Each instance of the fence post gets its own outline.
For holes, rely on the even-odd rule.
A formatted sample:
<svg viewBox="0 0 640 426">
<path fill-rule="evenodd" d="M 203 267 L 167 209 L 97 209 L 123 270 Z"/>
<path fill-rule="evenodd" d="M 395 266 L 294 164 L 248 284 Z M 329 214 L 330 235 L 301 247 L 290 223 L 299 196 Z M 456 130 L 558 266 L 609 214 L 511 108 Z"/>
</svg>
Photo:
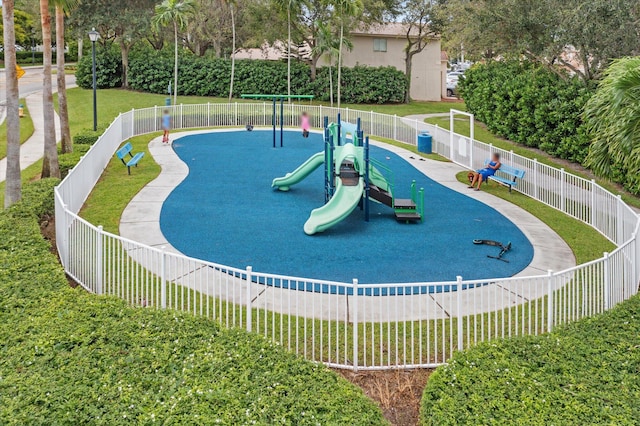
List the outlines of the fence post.
<svg viewBox="0 0 640 426">
<path fill-rule="evenodd" d="M 234 110 L 235 116 L 234 125 L 238 125 L 238 104 L 236 101 L 234 104 Z"/>
<path fill-rule="evenodd" d="M 564 214 L 565 212 L 565 170 L 566 169 L 562 168 L 560 169 L 561 173 L 561 183 L 560 194 L 561 198 L 560 203 L 560 209 Z"/>
<path fill-rule="evenodd" d="M 415 135 L 414 142 L 416 145 L 414 146 L 417 146 L 417 142 L 419 133 L 419 124 L 418 120 L 415 120 Z"/>
<path fill-rule="evenodd" d="M 184 121 L 183 108 L 183 104 L 180 104 L 180 129 L 183 129 L 184 127 Z"/>
<path fill-rule="evenodd" d="M 352 313 L 353 335 L 353 370 L 356 371 L 358 370 L 358 280 L 353 278 L 353 309 Z"/>
<path fill-rule="evenodd" d="M 622 206 L 623 202 L 621 198 L 621 195 L 617 195 L 616 204 L 616 244 L 620 245 L 624 243 L 626 239 L 624 235 L 624 221 L 622 217 Z"/>
<path fill-rule="evenodd" d="M 393 133 L 393 140 L 397 140 L 397 116 L 398 115 L 394 114 L 394 118 Z"/>
<path fill-rule="evenodd" d="M 156 131 L 158 130 L 158 107 L 156 104 L 154 107 L 154 121 L 153 130 Z"/>
<path fill-rule="evenodd" d="M 135 136 L 136 135 L 135 130 L 135 115 L 136 111 L 135 108 L 132 108 L 131 113 L 131 136 Z"/>
<path fill-rule="evenodd" d="M 161 308 L 166 309 L 167 305 L 167 293 L 165 276 L 166 274 L 165 268 L 166 260 L 166 247 L 162 245 L 161 249 L 160 270 L 160 279 L 161 301 Z"/>
<path fill-rule="evenodd" d="M 96 245 L 96 294 L 101 295 L 103 294 L 103 225 L 98 226 L 98 231 Z"/>
<path fill-rule="evenodd" d="M 449 157 L 449 158 L 452 162 L 454 158 L 454 145 L 453 147 L 454 141 L 454 115 L 452 111 L 450 111 L 450 115 L 449 138 L 449 152 L 450 150 Z"/>
<path fill-rule="evenodd" d="M 534 198 L 539 201 L 538 180 L 538 166 L 539 164 L 537 158 L 533 158 L 533 183 L 534 189 L 533 187 L 534 193 Z"/>
<path fill-rule="evenodd" d="M 210 102 L 207 102 L 207 127 L 211 127 L 210 122 L 211 113 L 210 112 Z"/>
<path fill-rule="evenodd" d="M 610 306 L 610 291 L 609 287 L 610 283 L 609 273 L 610 269 L 610 257 L 608 252 L 604 252 L 603 255 L 604 259 L 603 270 L 603 287 L 604 285 L 603 292 L 603 305 L 604 311 L 608 310 Z"/>
<path fill-rule="evenodd" d="M 457 329 L 457 346 L 459 351 L 463 351 L 463 324 L 462 317 L 463 319 L 462 310 L 462 276 L 457 276 L 456 301 L 456 305 Z"/>
<path fill-rule="evenodd" d="M 553 270 L 548 270 L 547 278 L 548 282 L 547 283 L 548 287 L 547 314 L 547 332 L 552 331 L 554 323 L 554 314 L 553 309 L 554 311 L 553 293 L 554 289 L 553 288 Z"/>
<path fill-rule="evenodd" d="M 246 330 L 251 333 L 252 329 L 252 290 L 251 292 L 252 286 L 252 267 L 247 265 L 246 271 L 247 275 L 246 280 L 247 278 L 247 288 L 246 311 Z"/>
<path fill-rule="evenodd" d="M 594 227 L 595 227 L 596 223 L 596 211 L 595 192 L 596 184 L 595 179 L 591 179 L 591 184 L 590 193 L 591 197 L 590 202 L 590 211 L 591 221 L 590 225 Z"/>
</svg>

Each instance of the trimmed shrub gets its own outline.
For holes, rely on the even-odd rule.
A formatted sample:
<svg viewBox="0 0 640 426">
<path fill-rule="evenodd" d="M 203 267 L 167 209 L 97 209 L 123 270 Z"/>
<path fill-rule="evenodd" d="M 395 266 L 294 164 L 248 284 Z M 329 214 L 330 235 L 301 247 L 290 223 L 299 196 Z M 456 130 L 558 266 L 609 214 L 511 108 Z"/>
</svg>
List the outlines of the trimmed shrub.
<svg viewBox="0 0 640 426">
<path fill-rule="evenodd" d="M 353 68 L 343 68 L 342 97 L 344 103 L 397 103 L 403 101 L 406 88 L 406 78 L 404 74 L 392 67 L 375 67 L 357 66 Z M 179 64 L 179 79 L 178 94 L 185 95 L 227 97 L 229 88 L 231 63 L 229 59 L 215 59 L 182 54 Z M 173 57 L 167 53 L 148 50 L 143 50 L 130 53 L 129 82 L 130 89 L 167 95 L 168 84 L 173 80 Z M 258 93 L 267 94 L 287 92 L 287 68 L 285 62 L 255 60 L 237 60 L 236 64 L 234 92 L 237 96 L 244 93 Z M 329 100 L 329 68 L 319 68 L 315 82 L 310 79 L 310 66 L 294 60 L 291 71 L 291 83 L 293 94 L 313 94 L 318 100 Z M 91 88 L 91 67 L 81 67 L 86 62 L 83 57 L 77 72 L 78 84 L 86 88 Z M 110 87 L 116 87 L 121 84 L 120 80 L 109 82 Z M 338 79 L 334 68 L 334 83 Z"/>
<path fill-rule="evenodd" d="M 438 368 L 430 377 L 422 398 L 421 419 L 422 425 L 462 425 L 466 424 L 575 425 L 600 424 L 633 425 L 640 419 L 640 320 L 640 296 L 636 296 L 604 314 L 559 327 L 551 333 L 539 336 L 520 337 L 484 343 L 455 354 L 448 365 Z"/>
<path fill-rule="evenodd" d="M 0 213 L 0 291 L 0 425 L 44 424 L 205 424 L 331 424 L 376 425 L 386 423 L 379 409 L 357 388 L 323 366 L 308 362 L 254 334 L 235 329 L 223 329 L 214 321 L 185 313 L 130 307 L 120 299 L 90 295 L 82 289 L 69 289 L 63 270 L 40 233 L 38 217 L 53 214 L 53 187 L 58 180 L 44 180 L 24 187 L 24 201 Z"/>
<path fill-rule="evenodd" d="M 122 66 L 120 54 L 115 46 L 108 49 L 102 48 L 98 48 L 96 54 L 96 84 L 98 89 L 105 89 L 119 87 L 122 85 Z M 80 88 L 89 89 L 93 88 L 92 74 L 92 55 L 82 56 L 82 58 L 77 66 L 76 74 L 76 82 Z"/>
<path fill-rule="evenodd" d="M 478 120 L 486 124 L 489 130 L 498 135 L 527 146 L 538 148 L 557 157 L 580 163 L 584 162 L 590 141 L 582 128 L 583 123 L 581 115 L 584 106 L 593 93 L 593 89 L 584 85 L 578 78 L 564 78 L 546 68 L 528 62 L 502 61 L 495 61 L 484 65 L 480 64 L 473 67 L 465 73 L 465 78 L 460 80 L 460 89 L 468 110 L 474 114 Z"/>
<path fill-rule="evenodd" d="M 104 132 L 109 125 L 99 124 L 96 131 L 93 131 L 93 129 L 84 129 L 75 135 L 73 137 L 73 143 L 83 145 L 93 145 L 99 138 Z"/>
<path fill-rule="evenodd" d="M 74 144 L 73 152 L 63 154 L 59 154 L 59 165 L 61 173 L 62 178 L 65 178 L 70 170 L 80 161 L 81 157 L 85 155 L 88 150 L 90 149 L 90 145 Z"/>
</svg>

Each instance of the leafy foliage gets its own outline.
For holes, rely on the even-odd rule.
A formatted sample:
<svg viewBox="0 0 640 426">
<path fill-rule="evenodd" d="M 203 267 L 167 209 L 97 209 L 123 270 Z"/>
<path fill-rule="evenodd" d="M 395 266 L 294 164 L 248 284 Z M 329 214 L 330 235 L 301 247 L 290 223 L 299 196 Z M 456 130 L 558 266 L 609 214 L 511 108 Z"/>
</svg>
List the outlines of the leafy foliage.
<svg viewBox="0 0 640 426">
<path fill-rule="evenodd" d="M 403 101 L 406 88 L 406 79 L 403 73 L 391 67 L 374 67 L 357 66 L 343 69 L 343 77 L 342 98 L 345 103 L 398 103 Z M 202 58 L 184 54 L 179 63 L 179 94 L 184 95 L 225 97 L 228 96 L 231 61 L 224 59 Z M 273 61 L 249 60 L 236 61 L 234 93 L 287 93 L 287 70 L 286 63 Z M 167 53 L 143 50 L 131 54 L 129 82 L 131 89 L 154 93 L 167 93 L 167 87 L 173 75 L 173 60 Z M 316 80 L 312 81 L 310 77 L 310 69 L 308 65 L 296 61 L 291 64 L 291 85 L 293 94 L 314 94 L 319 100 L 329 100 L 329 68 L 319 68 Z M 84 88 L 91 88 L 91 66 L 83 59 L 76 74 L 78 84 Z M 99 76 L 98 86 L 106 84 L 110 87 L 117 87 L 119 74 L 110 73 Z M 117 61 L 117 57 L 111 56 L 113 60 Z M 108 78 L 113 79 L 105 83 Z"/>
<path fill-rule="evenodd" d="M 485 343 L 455 354 L 449 364 L 438 369 L 431 375 L 423 396 L 421 411 L 422 425 L 504 424 L 555 425 L 602 424 L 633 425 L 640 417 L 640 349 L 640 295 L 601 315 L 557 328 L 554 332 L 539 336 L 520 337 Z"/>
<path fill-rule="evenodd" d="M 589 142 L 584 131 L 581 115 L 583 107 L 594 91 L 576 78 L 564 78 L 544 67 L 538 66 L 530 62 L 507 61 L 505 62 L 490 62 L 485 65 L 476 65 L 466 72 L 459 84 L 468 109 L 494 133 L 516 142 L 532 147 L 539 148 L 555 156 L 575 162 L 582 162 L 586 156 Z"/>
<path fill-rule="evenodd" d="M 598 174 L 605 177 L 614 179 L 622 183 L 626 189 L 635 194 L 640 194 L 640 57 L 618 59 L 606 71 L 605 78 L 601 81 L 595 94 L 586 105 L 584 115 L 587 125 L 588 132 L 593 141 L 589 153 L 587 164 Z"/>
<path fill-rule="evenodd" d="M 105 48 L 96 46 L 96 80 L 97 88 L 102 89 L 120 87 L 122 84 L 122 63 L 119 53 L 115 47 Z M 76 71 L 76 81 L 79 86 L 86 89 L 92 88 L 92 55 L 86 55 L 81 58 Z"/>
<path fill-rule="evenodd" d="M 134 423 L 193 424 L 351 424 L 376 425 L 385 423 L 380 410 L 355 387 L 322 366 L 305 361 L 258 336 L 239 330 L 221 329 L 215 322 L 183 313 L 130 307 L 117 298 L 92 296 L 81 290 L 68 288 L 64 273 L 40 232 L 37 218 L 53 214 L 53 186 L 59 181 L 49 179 L 25 186 L 24 201 L 0 213 L 0 295 L 0 423 L 4 425 L 23 424 L 112 424 Z"/>
</svg>

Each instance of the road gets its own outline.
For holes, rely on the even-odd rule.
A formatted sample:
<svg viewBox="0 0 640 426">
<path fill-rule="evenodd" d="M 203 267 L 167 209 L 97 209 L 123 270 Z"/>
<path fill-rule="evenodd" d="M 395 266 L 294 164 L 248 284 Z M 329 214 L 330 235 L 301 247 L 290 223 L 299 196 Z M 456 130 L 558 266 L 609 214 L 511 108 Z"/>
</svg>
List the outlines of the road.
<svg viewBox="0 0 640 426">
<path fill-rule="evenodd" d="M 42 72 L 43 66 L 37 67 L 23 67 L 26 73 L 19 81 L 20 98 L 24 98 L 28 95 L 42 91 Z M 0 123 L 4 120 L 5 114 L 6 92 L 5 70 L 1 68 L 0 73 Z M 75 86 L 75 75 L 66 75 L 66 83 L 68 88 Z M 53 92 L 57 91 L 57 83 L 56 75 L 52 75 Z"/>
</svg>

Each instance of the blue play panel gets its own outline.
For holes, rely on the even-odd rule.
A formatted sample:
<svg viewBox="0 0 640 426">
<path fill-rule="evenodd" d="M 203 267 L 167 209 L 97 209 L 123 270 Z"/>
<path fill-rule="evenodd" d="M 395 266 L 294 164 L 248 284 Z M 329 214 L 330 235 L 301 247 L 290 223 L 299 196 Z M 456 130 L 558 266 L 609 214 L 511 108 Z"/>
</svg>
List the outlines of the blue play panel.
<svg viewBox="0 0 640 426">
<path fill-rule="evenodd" d="M 268 131 L 235 131 L 188 136 L 176 140 L 173 145 L 175 152 L 189 167 L 189 175 L 172 193 L 162 206 L 161 230 L 172 245 L 186 255 L 238 268 L 252 266 L 254 271 L 350 283 L 354 277 L 361 283 L 402 283 L 454 281 L 459 274 L 465 279 L 480 279 L 512 276 L 525 268 L 532 260 L 534 248 L 519 228 L 494 209 L 445 187 L 426 177 L 407 162 L 389 151 L 371 146 L 370 155 L 393 170 L 395 186 L 394 195 L 399 198 L 409 198 L 412 179 L 425 189 L 425 221 L 418 224 L 397 223 L 390 207 L 371 202 L 371 222 L 364 222 L 364 213 L 358 208 L 343 222 L 320 234 L 309 236 L 304 233 L 303 226 L 312 210 L 324 204 L 324 179 L 322 166 L 287 193 L 271 189 L 272 180 L 293 170 L 313 154 L 323 150 L 323 137 L 314 133 L 306 140 L 297 132 L 285 132 L 284 148 L 272 148 L 272 133 Z M 512 248 L 504 257 L 508 263 L 486 257 L 499 254 L 500 248 L 473 244 L 473 239 L 486 239 L 512 243 Z M 344 289 L 315 286 L 304 290 L 338 292 Z"/>
</svg>

